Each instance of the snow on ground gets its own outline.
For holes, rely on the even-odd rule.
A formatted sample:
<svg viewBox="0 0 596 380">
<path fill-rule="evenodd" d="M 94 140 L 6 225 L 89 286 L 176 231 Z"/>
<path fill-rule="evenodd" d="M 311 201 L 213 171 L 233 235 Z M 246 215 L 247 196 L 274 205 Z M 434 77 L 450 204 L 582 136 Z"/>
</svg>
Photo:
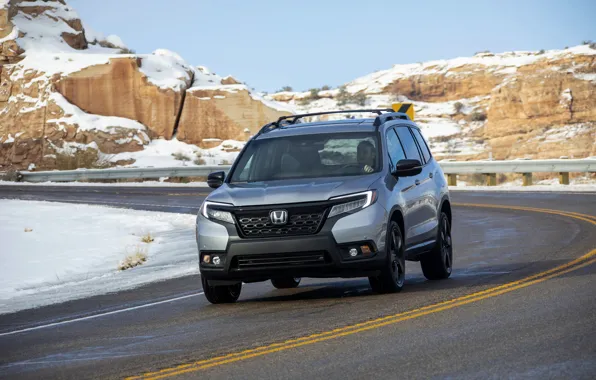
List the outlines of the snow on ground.
<svg viewBox="0 0 596 380">
<path fill-rule="evenodd" d="M 175 138 L 171 140 L 156 139 L 150 142 L 142 151 L 134 152 L 126 152 L 115 155 L 111 157 L 111 162 L 116 162 L 120 160 L 135 159 L 135 162 L 127 167 L 166 167 L 189 166 L 196 166 L 195 161 L 200 162 L 200 165 L 218 165 L 223 164 L 227 165 L 232 163 L 245 143 L 240 141 L 230 140 L 223 140 L 219 146 L 213 148 L 205 149 L 200 148 L 195 145 L 182 142 Z M 176 157 L 184 159 L 177 159 Z"/>
<path fill-rule="evenodd" d="M 163 89 L 173 89 L 176 91 L 186 88 L 186 84 L 191 80 L 191 74 L 192 69 L 178 54 L 165 49 L 158 49 L 150 55 L 139 55 L 142 59 L 142 64 L 139 70 L 146 75 L 149 81 L 155 85 Z"/>
<path fill-rule="evenodd" d="M 198 273 L 197 252 L 194 229 L 196 217 L 188 215 L 117 209 L 99 206 L 13 200 L 0 200 L 0 241 L 2 245 L 0 252 L 0 313 L 4 313 L 131 288 L 147 283 L 185 275 Z M 142 265 L 124 271 L 118 270 L 119 264 L 137 251 L 145 252 L 147 259 Z M 154 239 L 153 243 L 142 243 L 141 238 L 149 232 Z"/>
<path fill-rule="evenodd" d="M 596 140 L 596 130 L 593 123 L 578 123 L 574 124 L 552 127 L 542 134 L 531 139 L 528 141 L 537 140 L 550 143 L 555 142 L 566 141 L 566 140 L 575 138 L 579 135 L 590 133 L 594 134 L 594 140 Z"/>
</svg>

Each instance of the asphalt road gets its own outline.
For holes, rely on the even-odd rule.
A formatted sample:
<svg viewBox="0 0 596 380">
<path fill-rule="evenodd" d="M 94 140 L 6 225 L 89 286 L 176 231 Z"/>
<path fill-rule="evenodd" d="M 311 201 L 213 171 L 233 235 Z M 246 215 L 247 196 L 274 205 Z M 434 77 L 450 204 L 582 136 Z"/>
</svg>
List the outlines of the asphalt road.
<svg viewBox="0 0 596 380">
<path fill-rule="evenodd" d="M 269 283 L 245 284 L 238 304 L 211 306 L 200 293 L 200 279 L 196 276 L 184 277 L 123 292 L 89 298 L 0 316 L 0 378 L 122 378 L 128 376 L 231 379 L 296 378 L 356 379 L 367 378 L 593 378 L 596 369 L 596 221 L 596 194 L 451 192 L 455 203 L 453 231 L 455 263 L 453 276 L 446 281 L 426 282 L 417 263 L 408 263 L 405 291 L 390 295 L 372 295 L 366 280 L 328 280 L 304 279 L 299 289 L 275 290 Z M 195 213 L 208 190 L 197 188 L 160 188 L 0 187 L 0 198 L 64 201 L 173 212 Z"/>
</svg>

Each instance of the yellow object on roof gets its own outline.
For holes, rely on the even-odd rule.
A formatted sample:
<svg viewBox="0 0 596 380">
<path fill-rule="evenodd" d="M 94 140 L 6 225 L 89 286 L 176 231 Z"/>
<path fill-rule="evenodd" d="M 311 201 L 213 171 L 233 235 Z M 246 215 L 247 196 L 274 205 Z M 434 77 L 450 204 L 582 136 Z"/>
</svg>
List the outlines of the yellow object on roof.
<svg viewBox="0 0 596 380">
<path fill-rule="evenodd" d="M 415 113 L 414 108 L 412 103 L 393 103 L 392 105 L 392 109 L 396 112 L 401 112 L 406 114 L 411 118 L 409 119 L 414 120 Z"/>
</svg>

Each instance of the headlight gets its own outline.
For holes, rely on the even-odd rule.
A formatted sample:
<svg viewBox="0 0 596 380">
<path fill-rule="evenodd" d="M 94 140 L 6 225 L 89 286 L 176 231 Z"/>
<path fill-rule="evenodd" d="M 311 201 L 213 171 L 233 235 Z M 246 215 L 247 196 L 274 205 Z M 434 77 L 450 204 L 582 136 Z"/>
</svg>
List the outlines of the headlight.
<svg viewBox="0 0 596 380">
<path fill-rule="evenodd" d="M 328 217 L 332 217 L 340 214 L 349 212 L 365 208 L 369 206 L 376 201 L 377 195 L 376 190 L 369 190 L 369 191 L 337 197 L 330 199 L 332 200 L 336 200 L 345 198 L 348 202 L 343 203 L 334 205 L 329 213 Z"/>
<path fill-rule="evenodd" d="M 219 210 L 213 208 L 213 206 L 230 206 L 230 204 L 214 202 L 204 201 L 201 207 L 200 211 L 203 216 L 208 219 L 213 219 L 232 224 L 234 224 L 234 219 L 231 213 L 227 211 Z"/>
</svg>

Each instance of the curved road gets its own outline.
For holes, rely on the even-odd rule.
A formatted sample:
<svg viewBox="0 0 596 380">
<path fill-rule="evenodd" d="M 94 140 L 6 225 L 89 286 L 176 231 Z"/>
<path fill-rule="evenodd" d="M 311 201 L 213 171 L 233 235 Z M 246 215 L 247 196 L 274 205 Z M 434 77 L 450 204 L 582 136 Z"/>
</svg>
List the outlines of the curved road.
<svg viewBox="0 0 596 380">
<path fill-rule="evenodd" d="M 237 304 L 211 306 L 200 293 L 199 276 L 184 277 L 131 290 L 0 316 L 0 378 L 172 378 L 215 378 L 228 379 L 297 378 L 357 379 L 366 378 L 593 378 L 596 368 L 596 194 L 453 192 L 455 267 L 450 280 L 434 282 L 424 280 L 417 263 L 408 263 L 405 291 L 390 295 L 372 295 L 366 279 L 340 280 L 305 279 L 298 289 L 276 290 L 268 283 L 246 284 Z M 208 190 L 199 188 L 143 188 L 0 186 L 0 198 L 64 201 L 173 212 L 195 213 Z"/>
</svg>

